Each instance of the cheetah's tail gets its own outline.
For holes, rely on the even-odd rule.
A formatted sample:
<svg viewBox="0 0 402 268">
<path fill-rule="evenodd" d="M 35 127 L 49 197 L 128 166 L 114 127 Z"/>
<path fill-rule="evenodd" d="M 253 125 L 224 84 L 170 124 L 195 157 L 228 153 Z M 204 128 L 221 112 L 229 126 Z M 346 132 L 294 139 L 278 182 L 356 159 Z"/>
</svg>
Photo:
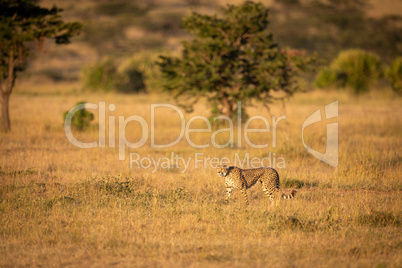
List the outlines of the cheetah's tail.
<svg viewBox="0 0 402 268">
<path fill-rule="evenodd" d="M 289 199 L 294 198 L 297 192 L 297 190 L 293 189 L 291 193 L 287 195 L 283 193 L 282 194 L 282 198 L 287 199 Z"/>
</svg>

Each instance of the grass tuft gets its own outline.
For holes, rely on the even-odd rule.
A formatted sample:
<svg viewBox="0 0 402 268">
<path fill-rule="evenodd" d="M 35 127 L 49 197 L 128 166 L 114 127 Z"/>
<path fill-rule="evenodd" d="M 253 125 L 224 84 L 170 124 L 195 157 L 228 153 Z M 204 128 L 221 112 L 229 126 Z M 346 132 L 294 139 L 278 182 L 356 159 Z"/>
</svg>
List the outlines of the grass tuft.
<svg viewBox="0 0 402 268">
<path fill-rule="evenodd" d="M 371 213 L 363 214 L 359 214 L 357 219 L 359 224 L 362 225 L 369 225 L 375 227 L 382 227 L 389 226 L 393 225 L 401 227 L 401 215 L 396 215 L 391 211 L 381 211 L 373 210 L 369 212 Z"/>
</svg>

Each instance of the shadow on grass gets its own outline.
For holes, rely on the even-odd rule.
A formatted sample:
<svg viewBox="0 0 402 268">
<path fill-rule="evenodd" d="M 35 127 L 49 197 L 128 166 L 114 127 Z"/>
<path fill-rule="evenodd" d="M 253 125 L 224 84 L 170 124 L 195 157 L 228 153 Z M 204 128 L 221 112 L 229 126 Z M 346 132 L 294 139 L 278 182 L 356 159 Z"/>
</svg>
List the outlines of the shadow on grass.
<svg viewBox="0 0 402 268">
<path fill-rule="evenodd" d="M 310 182 L 302 181 L 297 179 L 285 178 L 282 183 L 281 183 L 283 187 L 288 188 L 296 188 L 296 189 L 305 187 L 308 188 L 318 187 L 318 182 L 314 181 Z"/>
</svg>

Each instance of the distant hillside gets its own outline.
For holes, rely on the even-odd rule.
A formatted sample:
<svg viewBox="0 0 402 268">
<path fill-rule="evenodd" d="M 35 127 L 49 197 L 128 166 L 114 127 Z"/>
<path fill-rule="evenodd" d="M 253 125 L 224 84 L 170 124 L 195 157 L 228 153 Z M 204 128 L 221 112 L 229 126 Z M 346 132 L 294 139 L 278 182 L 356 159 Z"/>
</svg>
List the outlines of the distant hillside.
<svg viewBox="0 0 402 268">
<path fill-rule="evenodd" d="M 45 53 L 37 57 L 29 66 L 28 75 L 44 75 L 54 80 L 78 80 L 80 70 L 83 65 L 89 63 L 106 56 L 121 58 L 129 57 L 144 50 L 165 51 L 175 51 L 179 49 L 181 40 L 191 37 L 181 29 L 181 19 L 193 10 L 202 13 L 218 13 L 220 6 L 241 1 L 216 0 L 153 0 L 149 1 L 129 0 L 97 0 L 79 1 L 45 0 L 40 2 L 46 6 L 56 5 L 64 9 L 63 16 L 66 20 L 75 20 L 82 21 L 85 25 L 83 33 L 67 46 L 58 47 L 48 42 Z M 271 8 L 270 16 L 271 20 L 270 29 L 274 34 L 274 38 L 283 46 L 288 46 L 317 53 L 322 58 L 330 60 L 342 49 L 353 48 L 363 48 L 379 54 L 387 63 L 397 55 L 402 55 L 402 1 L 396 0 L 373 0 L 368 2 L 360 0 L 323 0 L 319 1 L 305 0 L 271 0 L 262 2 Z"/>
</svg>

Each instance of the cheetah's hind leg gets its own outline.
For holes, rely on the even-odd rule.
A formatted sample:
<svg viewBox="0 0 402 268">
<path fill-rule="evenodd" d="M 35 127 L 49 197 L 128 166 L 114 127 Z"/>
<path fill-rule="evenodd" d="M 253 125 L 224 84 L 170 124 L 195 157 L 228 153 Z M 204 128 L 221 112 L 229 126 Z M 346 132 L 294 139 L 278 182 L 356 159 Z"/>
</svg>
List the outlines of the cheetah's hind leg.
<svg viewBox="0 0 402 268">
<path fill-rule="evenodd" d="M 278 205 L 280 198 L 278 198 L 280 194 L 278 190 L 276 189 L 270 189 L 265 185 L 263 183 L 262 188 L 263 191 L 269 199 L 270 200 L 270 204 L 271 206 L 276 205 Z"/>
</svg>

